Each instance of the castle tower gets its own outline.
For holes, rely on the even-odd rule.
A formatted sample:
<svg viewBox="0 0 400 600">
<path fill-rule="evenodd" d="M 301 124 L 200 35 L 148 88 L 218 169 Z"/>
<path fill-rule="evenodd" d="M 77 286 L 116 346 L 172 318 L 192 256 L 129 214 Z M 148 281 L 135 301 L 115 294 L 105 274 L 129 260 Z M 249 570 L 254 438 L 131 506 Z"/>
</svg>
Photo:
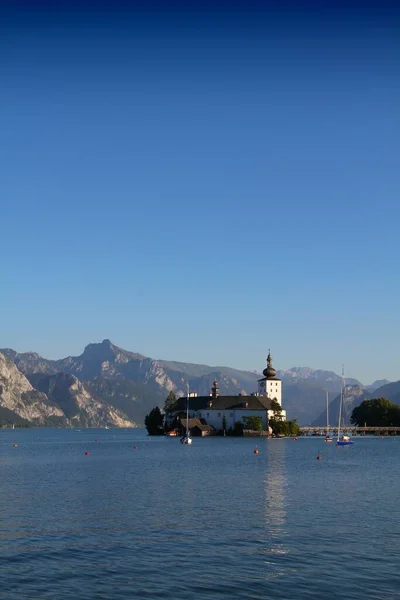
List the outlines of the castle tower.
<svg viewBox="0 0 400 600">
<path fill-rule="evenodd" d="M 280 379 L 276 377 L 276 369 L 272 365 L 272 358 L 270 350 L 267 359 L 267 365 L 263 372 L 264 377 L 258 380 L 258 392 L 260 396 L 267 396 L 272 400 L 276 400 L 282 407 L 282 383 Z"/>
<path fill-rule="evenodd" d="M 211 397 L 215 399 L 219 397 L 219 391 L 218 384 L 216 380 L 214 380 L 211 392 Z"/>
</svg>

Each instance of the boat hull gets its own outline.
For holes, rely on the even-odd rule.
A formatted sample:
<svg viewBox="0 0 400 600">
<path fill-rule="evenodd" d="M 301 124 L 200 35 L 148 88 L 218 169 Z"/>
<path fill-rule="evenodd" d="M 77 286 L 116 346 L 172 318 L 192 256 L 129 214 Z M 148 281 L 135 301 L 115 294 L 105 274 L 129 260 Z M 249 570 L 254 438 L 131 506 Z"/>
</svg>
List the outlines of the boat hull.
<svg viewBox="0 0 400 600">
<path fill-rule="evenodd" d="M 189 445 L 193 444 L 192 443 L 192 439 L 189 437 L 186 436 L 180 440 L 182 444 Z"/>
<path fill-rule="evenodd" d="M 352 441 L 337 441 L 336 444 L 338 446 L 342 446 L 353 445 L 354 442 Z"/>
</svg>

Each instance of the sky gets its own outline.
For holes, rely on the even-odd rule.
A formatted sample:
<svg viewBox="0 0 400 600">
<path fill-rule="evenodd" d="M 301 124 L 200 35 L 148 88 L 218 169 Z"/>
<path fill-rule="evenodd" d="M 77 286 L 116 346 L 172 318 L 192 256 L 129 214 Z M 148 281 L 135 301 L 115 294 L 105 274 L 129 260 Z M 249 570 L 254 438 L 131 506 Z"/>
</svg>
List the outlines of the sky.
<svg viewBox="0 0 400 600">
<path fill-rule="evenodd" d="M 270 347 L 276 368 L 306 366 L 339 372 L 344 362 L 347 375 L 368 383 L 381 378 L 400 380 L 398 343 L 400 331 L 399 225 L 400 143 L 400 12 L 395 3 L 367 3 L 361 8 L 350 2 L 186 2 L 13 2 L 4 0 L 0 6 L 0 205 L 2 256 L 0 262 L 0 347 L 37 351 L 48 359 L 80 354 L 86 344 L 108 338 L 121 347 L 156 358 L 262 370 Z"/>
</svg>

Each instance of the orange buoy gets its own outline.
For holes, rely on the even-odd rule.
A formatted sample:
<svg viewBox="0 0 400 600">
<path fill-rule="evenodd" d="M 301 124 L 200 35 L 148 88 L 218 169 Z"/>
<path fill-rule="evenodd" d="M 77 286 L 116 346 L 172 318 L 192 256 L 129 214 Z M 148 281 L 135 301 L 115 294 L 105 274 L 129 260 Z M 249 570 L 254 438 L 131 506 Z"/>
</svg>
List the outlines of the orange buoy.
<svg viewBox="0 0 400 600">
<path fill-rule="evenodd" d="M 88 456 L 89 454 L 88 450 L 87 452 L 86 450 L 85 455 Z"/>
<path fill-rule="evenodd" d="M 258 454 L 259 453 L 258 449 L 255 449 L 254 452 L 254 454 Z"/>
</svg>

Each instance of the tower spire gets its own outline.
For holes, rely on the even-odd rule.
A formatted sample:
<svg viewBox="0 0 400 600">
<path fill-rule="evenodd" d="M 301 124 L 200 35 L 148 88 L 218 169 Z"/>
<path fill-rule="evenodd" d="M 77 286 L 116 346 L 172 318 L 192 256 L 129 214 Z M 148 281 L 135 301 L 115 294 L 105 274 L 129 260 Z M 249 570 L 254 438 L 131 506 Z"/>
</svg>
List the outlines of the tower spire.
<svg viewBox="0 0 400 600">
<path fill-rule="evenodd" d="M 270 349 L 269 348 L 269 353 L 267 359 L 267 367 L 264 369 L 263 374 L 267 379 L 271 379 L 275 377 L 276 375 L 276 370 L 273 368 L 272 363 L 272 358 Z"/>
</svg>

